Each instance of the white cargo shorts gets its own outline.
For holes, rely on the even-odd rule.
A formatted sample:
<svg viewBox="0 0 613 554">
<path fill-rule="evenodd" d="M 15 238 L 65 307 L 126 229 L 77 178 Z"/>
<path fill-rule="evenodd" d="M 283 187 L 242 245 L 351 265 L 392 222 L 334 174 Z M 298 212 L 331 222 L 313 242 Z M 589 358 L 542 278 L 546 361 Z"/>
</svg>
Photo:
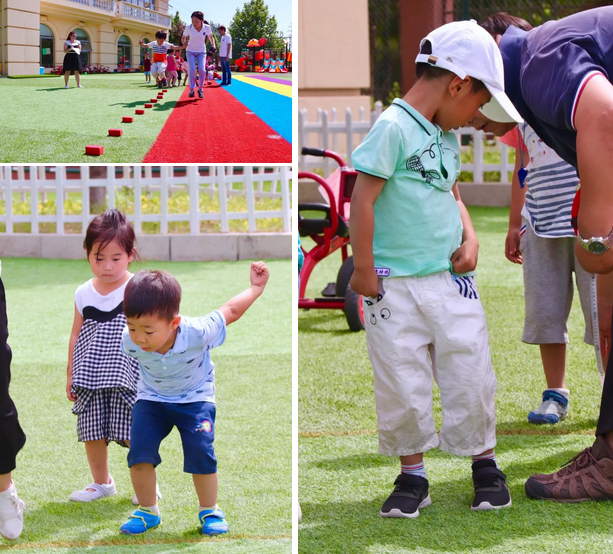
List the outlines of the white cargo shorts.
<svg viewBox="0 0 613 554">
<path fill-rule="evenodd" d="M 379 299 L 363 298 L 368 351 L 373 366 L 380 454 L 394 456 L 405 456 L 424 452 L 435 447 L 453 454 L 466 456 L 479 454 L 495 446 L 495 398 L 497 382 L 492 368 L 485 315 L 473 277 L 458 277 L 447 271 L 422 277 L 408 277 L 379 279 Z M 432 410 L 432 382 L 433 376 L 440 390 L 443 420 L 439 436 L 436 430 Z"/>
</svg>

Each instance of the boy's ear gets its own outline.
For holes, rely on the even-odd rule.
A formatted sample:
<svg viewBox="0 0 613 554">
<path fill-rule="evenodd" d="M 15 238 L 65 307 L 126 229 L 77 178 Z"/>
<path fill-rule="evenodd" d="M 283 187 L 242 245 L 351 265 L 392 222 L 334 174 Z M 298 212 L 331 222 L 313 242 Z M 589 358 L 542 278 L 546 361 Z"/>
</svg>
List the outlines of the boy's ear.
<svg viewBox="0 0 613 554">
<path fill-rule="evenodd" d="M 172 329 L 175 330 L 180 324 L 181 320 L 181 316 L 179 315 L 178 315 L 174 317 L 171 324 Z"/>
<path fill-rule="evenodd" d="M 459 95 L 466 90 L 471 90 L 472 88 L 471 77 L 468 76 L 463 79 L 456 75 L 454 75 L 448 87 L 448 90 L 452 98 L 454 98 Z"/>
</svg>

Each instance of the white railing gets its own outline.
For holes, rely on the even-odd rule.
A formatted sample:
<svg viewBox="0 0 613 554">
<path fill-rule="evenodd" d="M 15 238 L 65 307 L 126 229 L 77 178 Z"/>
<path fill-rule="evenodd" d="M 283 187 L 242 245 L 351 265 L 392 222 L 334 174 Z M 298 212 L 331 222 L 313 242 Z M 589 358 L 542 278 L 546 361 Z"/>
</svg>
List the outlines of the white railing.
<svg viewBox="0 0 613 554">
<path fill-rule="evenodd" d="M 383 110 L 382 102 L 376 101 L 374 110 L 366 117 L 364 109 L 360 108 L 359 119 L 354 120 L 350 107 L 346 109 L 344 121 L 338 121 L 337 110 L 332 108 L 331 114 L 319 108 L 316 121 L 309 123 L 307 110 L 303 108 L 299 112 L 299 152 L 303 146 L 332 150 L 340 154 L 350 166 L 350 153 L 357 147 Z M 508 161 L 508 146 L 496 141 L 500 151 L 501 163 L 497 164 L 486 164 L 484 160 L 484 149 L 485 133 L 471 128 L 462 128 L 454 132 L 461 142 L 461 135 L 468 135 L 473 137 L 474 152 L 474 162 L 462 164 L 461 171 L 473 172 L 473 183 L 484 183 L 484 172 L 499 171 L 501 175 L 500 183 L 509 183 L 508 176 L 513 167 Z M 336 162 L 328 158 L 299 155 L 299 171 L 321 170 L 326 178 L 337 166 Z"/>
<path fill-rule="evenodd" d="M 122 15 L 132 18 L 156 23 L 157 24 L 164 28 L 170 28 L 171 24 L 171 17 L 167 15 L 161 14 L 155 11 L 144 8 L 134 4 L 121 1 L 117 3 Z"/>
<path fill-rule="evenodd" d="M 91 7 L 111 12 L 115 12 L 116 8 L 116 2 L 113 0 L 69 0 L 74 2 Z"/>
<path fill-rule="evenodd" d="M 255 220 L 265 218 L 281 218 L 284 233 L 291 233 L 291 221 L 290 182 L 292 178 L 291 167 L 245 166 L 238 172 L 234 166 L 208 166 L 209 175 L 200 175 L 198 166 L 188 166 L 184 176 L 175 176 L 175 168 L 171 166 L 160 166 L 158 176 L 151 166 L 107 166 L 107 177 L 103 179 L 92 179 L 89 175 L 89 166 L 81 166 L 78 178 L 69 178 L 66 166 L 0 166 L 0 200 L 5 206 L 4 214 L 0 214 L 0 223 L 5 223 L 5 234 L 13 234 L 15 223 L 31 223 L 31 234 L 39 234 L 38 223 L 56 223 L 58 234 L 64 234 L 64 223 L 81 223 L 84 230 L 95 215 L 90 214 L 89 187 L 106 187 L 107 208 L 115 208 L 115 190 L 126 186 L 134 191 L 134 213 L 126 215 L 133 224 L 137 234 L 141 234 L 143 222 L 160 222 L 160 234 L 168 233 L 168 222 L 189 222 L 190 234 L 200 234 L 200 221 L 219 221 L 222 234 L 229 232 L 229 220 L 247 220 L 249 232 L 257 231 Z M 176 190 L 186 190 L 189 195 L 190 212 L 178 214 L 168 213 L 168 197 Z M 142 213 L 142 192 L 160 192 L 160 213 L 150 214 Z M 80 215 L 68 215 L 63 212 L 67 192 L 80 192 L 82 208 Z M 55 215 L 40 215 L 38 204 L 42 193 L 55 193 Z M 200 194 L 218 195 L 219 212 L 201 213 L 199 209 Z M 30 215 L 17 215 L 13 213 L 14 193 L 30 200 Z M 246 198 L 247 211 L 228 212 L 228 198 L 240 194 Z M 256 199 L 269 198 L 280 200 L 280 210 L 256 210 Z M 123 171 L 121 178 L 116 175 L 115 167 L 122 167 Z M 55 178 L 51 179 L 49 173 L 53 173 Z"/>
</svg>

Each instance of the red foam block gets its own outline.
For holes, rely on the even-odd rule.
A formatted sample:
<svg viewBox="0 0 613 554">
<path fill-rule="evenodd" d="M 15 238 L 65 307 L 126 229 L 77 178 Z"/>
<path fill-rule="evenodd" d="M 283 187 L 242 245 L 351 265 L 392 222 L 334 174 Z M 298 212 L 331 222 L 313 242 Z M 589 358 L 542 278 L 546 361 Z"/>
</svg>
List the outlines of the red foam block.
<svg viewBox="0 0 613 554">
<path fill-rule="evenodd" d="M 132 123 L 134 119 L 132 116 L 123 116 L 122 118 L 122 122 L 127 123 Z"/>
<path fill-rule="evenodd" d="M 153 106 L 153 104 L 149 103 L 147 103 L 143 106 L 146 108 L 152 108 Z"/>
<path fill-rule="evenodd" d="M 122 129 L 109 129 L 108 133 L 110 137 L 111 136 L 117 137 L 122 136 Z"/>
<path fill-rule="evenodd" d="M 157 103 L 158 99 L 150 99 L 150 102 L 153 103 Z"/>
<path fill-rule="evenodd" d="M 141 115 L 145 113 L 145 110 L 143 109 L 136 109 L 134 114 Z"/>
<path fill-rule="evenodd" d="M 168 92 L 168 90 L 166 89 L 162 89 L 163 94 L 164 93 Z"/>
<path fill-rule="evenodd" d="M 99 156 L 103 154 L 103 146 L 97 145 L 89 145 L 85 147 L 85 151 L 86 155 Z"/>
</svg>

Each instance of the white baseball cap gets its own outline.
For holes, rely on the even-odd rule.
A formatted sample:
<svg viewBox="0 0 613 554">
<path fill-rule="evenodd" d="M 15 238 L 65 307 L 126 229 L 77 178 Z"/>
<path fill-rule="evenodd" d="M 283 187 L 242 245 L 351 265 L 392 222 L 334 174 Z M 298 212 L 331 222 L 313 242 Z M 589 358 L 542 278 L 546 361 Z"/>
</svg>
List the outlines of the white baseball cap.
<svg viewBox="0 0 613 554">
<path fill-rule="evenodd" d="M 417 54 L 416 63 L 424 63 L 450 71 L 462 79 L 467 76 L 482 81 L 493 97 L 480 110 L 487 118 L 499 122 L 511 122 L 522 123 L 523 119 L 514 106 L 504 91 L 504 66 L 500 51 L 493 37 L 473 20 L 448 23 L 432 31 L 420 43 L 420 51 L 425 41 L 429 41 L 432 49 L 432 54 Z"/>
</svg>

